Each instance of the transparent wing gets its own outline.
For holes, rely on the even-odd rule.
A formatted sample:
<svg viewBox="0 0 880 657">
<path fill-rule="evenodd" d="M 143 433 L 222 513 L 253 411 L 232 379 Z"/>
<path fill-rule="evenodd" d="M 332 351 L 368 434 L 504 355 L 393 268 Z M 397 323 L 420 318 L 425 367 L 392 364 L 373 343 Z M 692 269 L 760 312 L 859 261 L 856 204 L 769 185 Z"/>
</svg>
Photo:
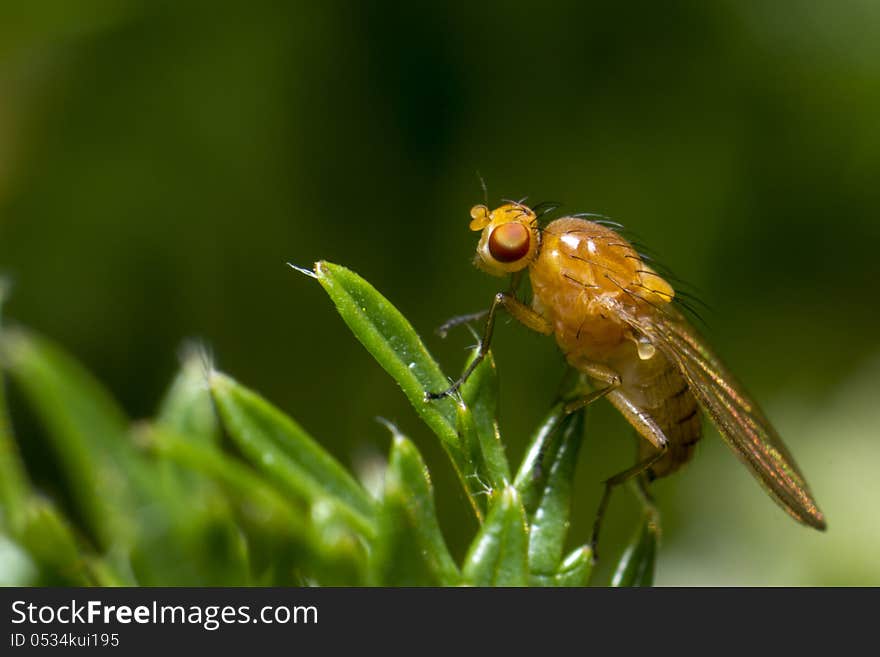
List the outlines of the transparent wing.
<svg viewBox="0 0 880 657">
<path fill-rule="evenodd" d="M 689 384 L 692 392 L 711 418 L 728 445 L 749 468 L 769 494 L 789 513 L 799 521 L 821 530 L 826 528 L 825 520 L 796 464 L 780 438 L 756 403 L 752 400 L 685 317 L 672 306 L 667 306 L 654 312 L 636 315 L 631 309 L 621 308 L 621 314 L 627 322 L 650 340 L 652 344 L 677 365 Z"/>
</svg>

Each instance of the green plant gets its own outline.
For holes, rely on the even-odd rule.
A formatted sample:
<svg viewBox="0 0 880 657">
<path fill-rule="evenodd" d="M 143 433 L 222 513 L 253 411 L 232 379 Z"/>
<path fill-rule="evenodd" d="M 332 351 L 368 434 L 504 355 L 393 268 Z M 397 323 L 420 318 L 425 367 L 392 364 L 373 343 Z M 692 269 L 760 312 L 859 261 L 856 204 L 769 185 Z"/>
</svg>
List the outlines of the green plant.
<svg viewBox="0 0 880 657">
<path fill-rule="evenodd" d="M 591 580 L 593 556 L 587 545 L 565 553 L 573 476 L 584 429 L 584 412 L 565 416 L 558 404 L 536 430 L 524 461 L 514 474 L 508 463 L 496 420 L 497 374 L 491 355 L 477 368 L 457 397 L 426 404 L 423 392 L 445 387 L 447 379 L 407 320 L 366 281 L 343 267 L 320 261 L 309 274 L 322 285 L 351 330 L 400 387 L 447 452 L 480 526 L 461 565 L 450 556 L 436 516 L 430 476 L 416 445 L 388 422 L 392 443 L 379 492 L 372 495 L 293 420 L 257 394 L 215 369 L 199 350 L 190 350 L 153 420 L 132 424 L 107 392 L 79 364 L 44 338 L 19 328 L 2 331 L 2 365 L 40 421 L 63 473 L 68 509 L 34 490 L 14 440 L 2 386 L 0 390 L 0 550 L 5 551 L 0 577 L 4 583 L 79 585 L 373 585 L 584 586 Z M 646 518 L 614 574 L 613 585 L 651 584 L 656 538 L 655 525 Z"/>
</svg>

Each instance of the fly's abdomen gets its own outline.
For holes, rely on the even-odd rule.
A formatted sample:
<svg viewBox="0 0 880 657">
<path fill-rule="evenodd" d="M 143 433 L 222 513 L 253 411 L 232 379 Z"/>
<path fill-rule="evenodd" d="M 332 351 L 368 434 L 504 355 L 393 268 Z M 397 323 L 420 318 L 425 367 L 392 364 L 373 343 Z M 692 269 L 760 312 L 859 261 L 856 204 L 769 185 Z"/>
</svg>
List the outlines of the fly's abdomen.
<svg viewBox="0 0 880 657">
<path fill-rule="evenodd" d="M 652 479 L 663 477 L 674 472 L 692 458 L 696 444 L 701 436 L 701 422 L 697 402 L 688 385 L 680 373 L 665 357 L 658 353 L 650 360 L 661 359 L 657 364 L 662 366 L 649 368 L 632 368 L 628 376 L 624 375 L 621 393 L 636 406 L 645 411 L 659 426 L 668 441 L 666 454 L 649 469 L 649 475 Z M 639 460 L 647 459 L 658 450 L 648 441 L 641 440 L 639 446 Z"/>
</svg>

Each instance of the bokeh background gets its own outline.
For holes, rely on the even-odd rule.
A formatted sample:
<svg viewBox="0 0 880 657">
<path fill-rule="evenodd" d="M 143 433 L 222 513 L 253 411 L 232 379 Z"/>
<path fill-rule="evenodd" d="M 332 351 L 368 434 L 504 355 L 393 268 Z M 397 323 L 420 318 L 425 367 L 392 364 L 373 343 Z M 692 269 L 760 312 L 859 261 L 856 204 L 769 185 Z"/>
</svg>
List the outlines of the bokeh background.
<svg viewBox="0 0 880 657">
<path fill-rule="evenodd" d="M 355 468 L 387 450 L 389 438 L 374 416 L 393 418 L 423 449 L 436 484 L 440 518 L 454 554 L 460 555 L 475 528 L 445 456 L 392 382 L 349 333 L 318 285 L 284 265 L 326 259 L 347 265 L 371 281 L 406 314 L 450 373 L 458 371 L 471 337 L 463 330 L 442 342 L 431 330 L 449 316 L 485 307 L 500 283 L 470 266 L 476 237 L 467 230 L 468 208 L 483 199 L 476 170 L 487 180 L 491 202 L 506 197 L 562 201 L 567 211 L 600 211 L 627 225 L 711 306 L 704 331 L 764 406 L 800 462 L 830 522 L 824 536 L 795 524 L 771 502 L 711 430 L 689 469 L 655 487 L 664 516 L 658 584 L 880 585 L 880 313 L 878 303 L 880 220 L 880 4 L 866 0 L 843 3 L 719 2 L 554 3 L 226 2 L 59 1 L 47 3 L 4 2 L 0 11 L 0 269 L 15 281 L 7 316 L 57 339 L 99 376 L 135 418 L 151 414 L 176 368 L 180 342 L 198 336 L 211 345 L 220 367 L 291 413 L 345 463 Z M 502 380 L 501 420 L 509 455 L 518 462 L 527 436 L 552 403 L 564 366 L 553 342 L 503 324 L 495 348 Z M 573 540 L 585 541 L 604 478 L 628 465 L 634 452 L 629 428 L 605 403 L 592 411 L 579 474 Z M 614 498 L 602 546 L 607 565 L 635 529 L 639 508 L 626 490 Z M 21 412 L 19 431 L 33 476 L 50 493 L 56 490 L 51 460 Z"/>
</svg>

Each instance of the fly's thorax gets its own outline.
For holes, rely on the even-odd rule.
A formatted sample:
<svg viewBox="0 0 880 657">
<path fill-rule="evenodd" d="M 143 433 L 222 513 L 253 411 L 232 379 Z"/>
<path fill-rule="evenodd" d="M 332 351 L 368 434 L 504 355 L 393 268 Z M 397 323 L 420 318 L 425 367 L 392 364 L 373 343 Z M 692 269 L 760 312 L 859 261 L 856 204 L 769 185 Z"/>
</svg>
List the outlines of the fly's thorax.
<svg viewBox="0 0 880 657">
<path fill-rule="evenodd" d="M 567 217 L 551 222 L 542 232 L 541 249 L 530 267 L 534 307 L 554 323 L 557 341 L 570 360 L 581 358 L 604 361 L 609 352 L 632 335 L 629 327 L 620 317 L 620 307 L 638 313 L 656 312 L 672 299 L 674 293 L 671 287 L 645 263 L 635 249 L 619 234 L 605 226 L 578 218 Z"/>
</svg>

